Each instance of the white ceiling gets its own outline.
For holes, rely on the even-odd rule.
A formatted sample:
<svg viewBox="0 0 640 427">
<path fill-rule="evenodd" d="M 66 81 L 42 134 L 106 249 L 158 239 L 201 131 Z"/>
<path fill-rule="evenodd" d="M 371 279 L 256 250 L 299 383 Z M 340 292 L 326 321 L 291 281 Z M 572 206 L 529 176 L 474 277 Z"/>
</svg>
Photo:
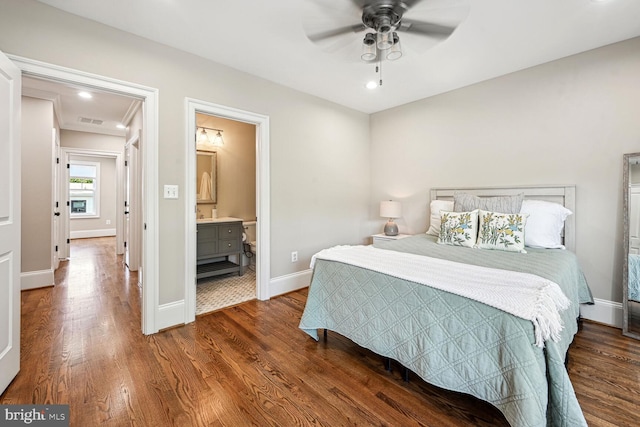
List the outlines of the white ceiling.
<svg viewBox="0 0 640 427">
<path fill-rule="evenodd" d="M 52 6 L 211 60 L 366 113 L 372 113 L 616 42 L 640 36 L 640 0 L 421 0 L 405 14 L 405 18 L 444 23 L 461 15 L 465 17 L 451 37 L 435 45 L 427 38 L 405 33 L 400 34 L 404 55 L 396 62 L 383 62 L 383 86 L 373 90 L 365 89 L 365 82 L 376 79 L 375 66 L 360 61 L 360 49 L 363 33 L 342 35 L 330 49 L 313 43 L 305 36 L 305 29 L 333 28 L 360 22 L 361 12 L 357 5 L 363 0 L 134 0 L 38 0 Z"/>
<path fill-rule="evenodd" d="M 22 95 L 52 101 L 54 105 L 54 109 L 60 128 L 64 129 L 120 136 L 126 136 L 126 130 L 116 128 L 118 124 L 127 123 L 141 101 L 124 96 L 107 92 L 103 92 L 74 85 L 23 76 L 22 81 Z M 81 98 L 78 93 L 83 91 L 90 92 L 92 99 Z"/>
</svg>

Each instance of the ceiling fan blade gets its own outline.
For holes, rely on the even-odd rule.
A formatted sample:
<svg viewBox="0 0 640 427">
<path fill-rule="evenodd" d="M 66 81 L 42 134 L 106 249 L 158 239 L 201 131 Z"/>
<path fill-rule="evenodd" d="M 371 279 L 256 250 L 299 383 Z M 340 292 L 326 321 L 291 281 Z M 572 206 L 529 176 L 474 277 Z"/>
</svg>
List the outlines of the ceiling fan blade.
<svg viewBox="0 0 640 427">
<path fill-rule="evenodd" d="M 436 38 L 441 38 L 443 39 L 448 37 L 455 31 L 456 27 L 452 26 L 443 25 L 421 21 L 406 19 L 403 18 L 400 25 L 396 30 L 399 31 L 430 36 Z"/>
<path fill-rule="evenodd" d="M 329 30 L 317 32 L 312 34 L 307 34 L 307 36 L 312 42 L 317 42 L 325 40 L 345 34 L 350 33 L 356 33 L 365 30 L 366 28 L 363 23 L 358 24 L 350 25 Z"/>
</svg>

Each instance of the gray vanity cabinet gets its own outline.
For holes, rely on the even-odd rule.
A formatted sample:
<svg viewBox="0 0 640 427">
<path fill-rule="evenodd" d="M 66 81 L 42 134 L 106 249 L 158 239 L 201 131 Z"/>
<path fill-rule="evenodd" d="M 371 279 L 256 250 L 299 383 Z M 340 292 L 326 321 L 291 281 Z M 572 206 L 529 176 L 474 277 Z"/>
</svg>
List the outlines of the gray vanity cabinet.
<svg viewBox="0 0 640 427">
<path fill-rule="evenodd" d="M 201 278 L 236 272 L 241 276 L 244 274 L 244 268 L 242 264 L 242 254 L 243 250 L 242 239 L 242 221 L 230 221 L 226 222 L 205 222 L 197 224 L 197 279 Z M 238 262 L 237 264 L 229 260 L 229 255 L 236 255 Z"/>
</svg>

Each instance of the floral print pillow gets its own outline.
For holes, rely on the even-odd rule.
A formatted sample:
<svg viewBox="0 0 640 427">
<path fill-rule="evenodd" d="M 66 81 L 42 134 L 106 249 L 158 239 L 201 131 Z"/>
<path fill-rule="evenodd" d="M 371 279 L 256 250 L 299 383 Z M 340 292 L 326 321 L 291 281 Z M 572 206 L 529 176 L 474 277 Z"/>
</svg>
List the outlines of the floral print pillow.
<svg viewBox="0 0 640 427">
<path fill-rule="evenodd" d="M 480 210 L 479 217 L 479 228 L 477 242 L 477 247 L 483 249 L 490 249 L 526 253 L 524 249 L 525 239 L 524 231 L 528 214 L 507 214 Z"/>
<path fill-rule="evenodd" d="M 478 210 L 474 210 L 469 212 L 455 212 L 441 211 L 441 223 L 439 237 L 437 242 L 440 244 L 445 244 L 457 246 L 473 247 L 476 242 L 477 236 L 478 214 Z"/>
</svg>

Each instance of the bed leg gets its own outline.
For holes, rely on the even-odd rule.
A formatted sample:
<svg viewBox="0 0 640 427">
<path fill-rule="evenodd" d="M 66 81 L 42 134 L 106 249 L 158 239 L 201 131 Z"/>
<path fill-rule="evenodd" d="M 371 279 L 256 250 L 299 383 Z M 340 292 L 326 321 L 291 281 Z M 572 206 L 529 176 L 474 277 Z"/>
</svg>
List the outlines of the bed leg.
<svg viewBox="0 0 640 427">
<path fill-rule="evenodd" d="M 409 369 L 405 367 L 404 369 L 403 376 L 403 380 L 408 383 L 409 381 Z"/>
<path fill-rule="evenodd" d="M 323 332 L 323 337 L 326 342 L 328 336 L 327 329 L 324 329 Z"/>
<path fill-rule="evenodd" d="M 391 360 L 389 357 L 385 357 L 384 360 L 385 370 L 389 372 L 391 372 L 392 371 Z"/>
</svg>

